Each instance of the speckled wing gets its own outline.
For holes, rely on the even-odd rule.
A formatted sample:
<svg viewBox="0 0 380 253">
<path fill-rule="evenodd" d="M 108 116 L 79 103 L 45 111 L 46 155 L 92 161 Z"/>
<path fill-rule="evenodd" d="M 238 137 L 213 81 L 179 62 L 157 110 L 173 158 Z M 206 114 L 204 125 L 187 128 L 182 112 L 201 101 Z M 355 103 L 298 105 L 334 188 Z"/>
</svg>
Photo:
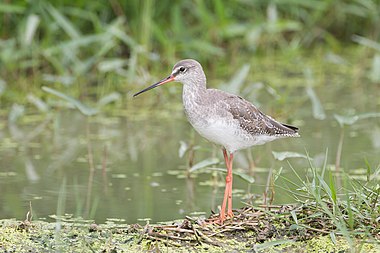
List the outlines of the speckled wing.
<svg viewBox="0 0 380 253">
<path fill-rule="evenodd" d="M 234 119 L 238 120 L 241 128 L 253 136 L 258 135 L 263 135 L 283 137 L 298 137 L 298 128 L 296 127 L 280 123 L 268 116 L 263 113 L 252 104 L 246 100 L 239 96 L 232 95 L 225 98 L 224 102 L 226 102 L 229 106 L 229 111 L 232 115 Z"/>
</svg>

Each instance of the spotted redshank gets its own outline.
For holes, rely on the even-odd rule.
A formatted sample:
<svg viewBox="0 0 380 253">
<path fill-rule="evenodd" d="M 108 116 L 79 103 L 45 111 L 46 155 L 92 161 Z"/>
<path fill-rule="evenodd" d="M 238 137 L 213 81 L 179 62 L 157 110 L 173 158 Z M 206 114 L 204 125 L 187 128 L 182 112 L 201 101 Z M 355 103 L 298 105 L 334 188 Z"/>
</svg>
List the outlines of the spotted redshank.
<svg viewBox="0 0 380 253">
<path fill-rule="evenodd" d="M 219 218 L 221 224 L 225 221 L 226 217 L 225 209 L 227 204 L 227 217 L 233 217 L 232 204 L 232 183 L 233 179 L 232 170 L 233 159 L 235 151 L 248 148 L 252 146 L 259 145 L 281 138 L 288 137 L 299 137 L 298 128 L 293 126 L 281 123 L 266 115 L 259 110 L 251 103 L 239 96 L 215 89 L 208 89 L 206 86 L 206 77 L 201 65 L 196 60 L 190 59 L 184 59 L 175 64 L 169 76 L 135 94 L 134 97 L 144 92 L 173 81 L 181 82 L 183 85 L 183 94 L 182 96 L 184 109 L 190 123 L 201 136 L 214 143 L 222 146 L 225 163 L 227 168 L 226 185 Z"/>
</svg>

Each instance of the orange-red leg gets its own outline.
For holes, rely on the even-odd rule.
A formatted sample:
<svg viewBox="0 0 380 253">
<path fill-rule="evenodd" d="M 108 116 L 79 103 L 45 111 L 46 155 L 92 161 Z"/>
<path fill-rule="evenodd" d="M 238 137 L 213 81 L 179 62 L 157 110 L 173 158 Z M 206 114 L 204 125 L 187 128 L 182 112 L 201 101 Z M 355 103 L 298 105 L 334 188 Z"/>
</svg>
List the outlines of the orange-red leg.
<svg viewBox="0 0 380 253">
<path fill-rule="evenodd" d="M 231 153 L 229 158 L 226 149 L 223 149 L 223 153 L 227 170 L 226 180 L 226 184 L 224 196 L 221 209 L 219 219 L 221 224 L 222 223 L 223 223 L 226 218 L 225 211 L 227 203 L 228 203 L 227 212 L 227 217 L 233 217 L 232 206 L 232 182 L 233 178 L 232 173 L 232 169 L 233 153 L 232 155 Z"/>
<path fill-rule="evenodd" d="M 233 217 L 232 206 L 232 194 L 233 176 L 232 172 L 233 158 L 233 154 L 230 154 L 229 165 L 229 170 L 228 170 L 230 181 L 229 186 L 228 203 L 227 216 L 229 217 Z"/>
</svg>

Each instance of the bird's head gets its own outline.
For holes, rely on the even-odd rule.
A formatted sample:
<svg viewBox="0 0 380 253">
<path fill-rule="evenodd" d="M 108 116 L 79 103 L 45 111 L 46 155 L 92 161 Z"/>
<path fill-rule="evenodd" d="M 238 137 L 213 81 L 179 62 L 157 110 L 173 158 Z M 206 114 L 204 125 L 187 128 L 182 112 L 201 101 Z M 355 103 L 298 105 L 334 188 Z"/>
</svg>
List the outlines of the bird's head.
<svg viewBox="0 0 380 253">
<path fill-rule="evenodd" d="M 184 84 L 191 83 L 204 83 L 205 85 L 205 81 L 198 79 L 205 78 L 202 67 L 196 60 L 190 59 L 186 59 L 180 61 L 175 64 L 170 75 L 169 76 L 150 86 L 133 95 L 134 97 L 140 94 L 169 82 L 175 81 L 180 82 Z"/>
</svg>

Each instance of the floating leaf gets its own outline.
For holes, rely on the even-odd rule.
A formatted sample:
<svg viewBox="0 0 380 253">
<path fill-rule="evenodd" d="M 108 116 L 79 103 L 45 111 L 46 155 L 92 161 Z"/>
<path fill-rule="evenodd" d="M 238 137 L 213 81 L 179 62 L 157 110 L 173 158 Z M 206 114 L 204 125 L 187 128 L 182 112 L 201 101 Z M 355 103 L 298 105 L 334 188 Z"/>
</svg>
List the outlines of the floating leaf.
<svg viewBox="0 0 380 253">
<path fill-rule="evenodd" d="M 167 173 L 169 175 L 178 175 L 184 172 L 181 170 L 168 170 Z"/>
<path fill-rule="evenodd" d="M 118 174 L 112 174 L 111 177 L 113 178 L 122 179 L 127 178 L 127 175 L 125 174 L 120 173 Z"/>
<path fill-rule="evenodd" d="M 295 152 L 291 152 L 287 151 L 283 152 L 278 152 L 272 151 L 274 158 L 280 161 L 282 161 L 288 158 L 303 158 L 307 159 L 307 156 L 303 154 Z"/>
<path fill-rule="evenodd" d="M 74 106 L 82 113 L 87 116 L 90 116 L 95 114 L 98 113 L 98 109 L 94 108 L 91 108 L 83 104 L 79 101 L 69 96 L 54 89 L 44 86 L 43 85 L 42 89 L 47 92 L 51 94 L 55 95 L 65 100 Z"/>
<path fill-rule="evenodd" d="M 242 178 L 244 180 L 250 183 L 254 183 L 255 181 L 255 179 L 253 177 L 246 174 L 242 172 L 236 171 L 238 170 L 233 170 L 233 174 L 238 176 Z M 208 168 L 208 170 L 216 171 L 221 172 L 227 173 L 226 172 L 228 171 L 224 168 Z"/>
<path fill-rule="evenodd" d="M 149 221 L 153 220 L 150 218 L 139 218 L 136 220 L 140 221 L 144 221 L 149 223 Z"/>
<path fill-rule="evenodd" d="M 124 224 L 125 220 L 126 219 L 114 218 L 106 218 L 107 221 L 112 222 L 123 222 Z"/>
<path fill-rule="evenodd" d="M 338 121 L 339 125 L 342 127 L 345 125 L 351 125 L 355 123 L 359 118 L 357 115 L 347 116 L 340 115 L 336 114 L 334 114 L 334 118 Z"/>
<path fill-rule="evenodd" d="M 380 117 L 380 112 L 368 112 L 370 113 L 365 113 L 357 115 L 358 117 L 358 119 L 362 119 L 373 118 Z"/>
<path fill-rule="evenodd" d="M 238 176 L 249 183 L 251 183 L 251 184 L 255 182 L 255 179 L 253 177 L 241 172 L 237 171 L 233 171 L 233 175 L 234 174 Z"/>
<path fill-rule="evenodd" d="M 380 113 L 376 112 L 370 112 L 361 114 L 353 115 L 342 115 L 334 114 L 334 118 L 338 121 L 339 125 L 342 127 L 345 125 L 351 125 L 355 123 L 356 123 L 356 121 L 363 119 L 380 117 Z"/>
<path fill-rule="evenodd" d="M 217 164 L 219 163 L 219 159 L 217 158 L 210 158 L 206 159 L 192 166 L 189 171 L 192 172 L 193 172 L 200 169 L 213 165 Z"/>
</svg>

